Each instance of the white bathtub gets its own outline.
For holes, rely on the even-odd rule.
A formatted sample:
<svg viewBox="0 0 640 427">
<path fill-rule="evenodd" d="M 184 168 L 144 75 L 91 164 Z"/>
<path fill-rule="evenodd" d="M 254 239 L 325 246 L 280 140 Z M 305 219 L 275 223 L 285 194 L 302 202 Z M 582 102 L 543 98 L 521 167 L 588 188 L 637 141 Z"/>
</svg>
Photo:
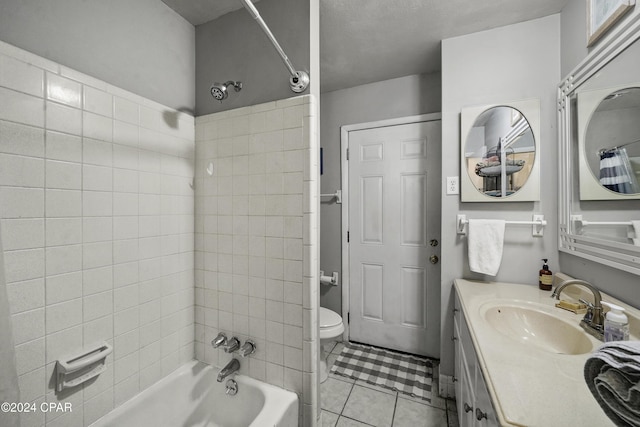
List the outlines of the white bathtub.
<svg viewBox="0 0 640 427">
<path fill-rule="evenodd" d="M 238 391 L 235 396 L 225 395 L 225 381 L 217 383 L 217 369 L 197 361 L 193 361 L 183 366 L 168 376 L 93 423 L 91 427 L 227 427 L 294 427 L 298 425 L 298 399 L 295 393 L 264 383 L 243 375 L 229 376 L 238 382 Z"/>
</svg>

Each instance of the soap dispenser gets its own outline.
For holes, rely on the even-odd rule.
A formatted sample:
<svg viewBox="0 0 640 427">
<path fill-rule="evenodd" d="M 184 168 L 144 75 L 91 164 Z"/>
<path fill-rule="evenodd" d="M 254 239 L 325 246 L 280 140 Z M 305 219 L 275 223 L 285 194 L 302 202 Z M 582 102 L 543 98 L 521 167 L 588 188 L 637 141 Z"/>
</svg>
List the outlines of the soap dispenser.
<svg viewBox="0 0 640 427">
<path fill-rule="evenodd" d="M 627 341 L 629 338 L 629 325 L 627 316 L 624 313 L 625 309 L 615 304 L 603 301 L 602 304 L 607 306 L 611 309 L 606 315 L 604 323 L 604 338 L 605 342 L 616 341 Z"/>
<path fill-rule="evenodd" d="M 547 263 L 548 259 L 542 259 L 544 263 L 542 268 L 539 272 L 539 289 L 547 291 L 552 290 L 553 274 L 549 269 L 549 267 Z"/>
</svg>

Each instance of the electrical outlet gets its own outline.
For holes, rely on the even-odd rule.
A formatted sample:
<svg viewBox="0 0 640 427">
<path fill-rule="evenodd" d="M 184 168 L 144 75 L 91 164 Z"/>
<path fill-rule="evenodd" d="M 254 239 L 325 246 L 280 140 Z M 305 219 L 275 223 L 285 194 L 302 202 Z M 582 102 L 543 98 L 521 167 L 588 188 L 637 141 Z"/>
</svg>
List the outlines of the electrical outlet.
<svg viewBox="0 0 640 427">
<path fill-rule="evenodd" d="M 446 180 L 446 194 L 449 195 L 455 195 L 459 194 L 459 178 L 458 176 L 454 176 L 452 177 L 447 177 Z"/>
</svg>

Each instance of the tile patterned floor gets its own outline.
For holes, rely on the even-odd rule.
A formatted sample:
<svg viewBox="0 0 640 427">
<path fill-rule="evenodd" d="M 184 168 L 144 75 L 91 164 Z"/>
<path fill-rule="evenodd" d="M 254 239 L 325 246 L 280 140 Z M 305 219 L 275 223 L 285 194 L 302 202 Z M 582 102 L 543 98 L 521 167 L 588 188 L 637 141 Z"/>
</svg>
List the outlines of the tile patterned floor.
<svg viewBox="0 0 640 427">
<path fill-rule="evenodd" d="M 437 396 L 433 396 L 431 404 L 427 404 L 424 400 L 412 397 L 366 383 L 362 381 L 355 381 L 338 375 L 330 374 L 328 379 L 321 386 L 322 427 L 350 427 L 369 426 L 392 427 L 458 427 L 458 420 L 455 411 L 455 401 L 443 399 Z M 338 343 L 331 351 L 328 358 L 328 368 L 330 368 L 342 349 L 342 344 Z M 433 390 L 437 390 L 436 384 Z"/>
</svg>

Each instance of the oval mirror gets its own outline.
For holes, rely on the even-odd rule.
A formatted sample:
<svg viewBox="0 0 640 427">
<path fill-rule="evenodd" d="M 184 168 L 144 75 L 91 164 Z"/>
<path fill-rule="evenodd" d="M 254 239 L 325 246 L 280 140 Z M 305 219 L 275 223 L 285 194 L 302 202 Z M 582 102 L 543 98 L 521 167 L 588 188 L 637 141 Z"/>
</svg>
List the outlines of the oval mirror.
<svg viewBox="0 0 640 427">
<path fill-rule="evenodd" d="M 610 92 L 600 102 L 590 117 L 586 128 L 584 140 L 584 154 L 592 175 L 602 187 L 612 192 L 627 195 L 636 195 L 640 193 L 640 87 L 629 87 Z"/>
<path fill-rule="evenodd" d="M 495 106 L 487 109 L 477 116 L 467 135 L 464 147 L 464 164 L 463 168 L 467 170 L 469 178 L 476 190 L 482 194 L 494 198 L 507 198 L 518 192 L 525 184 L 529 178 L 535 161 L 536 150 L 534 137 L 530 124 L 522 113 L 513 107 L 503 106 Z"/>
</svg>

